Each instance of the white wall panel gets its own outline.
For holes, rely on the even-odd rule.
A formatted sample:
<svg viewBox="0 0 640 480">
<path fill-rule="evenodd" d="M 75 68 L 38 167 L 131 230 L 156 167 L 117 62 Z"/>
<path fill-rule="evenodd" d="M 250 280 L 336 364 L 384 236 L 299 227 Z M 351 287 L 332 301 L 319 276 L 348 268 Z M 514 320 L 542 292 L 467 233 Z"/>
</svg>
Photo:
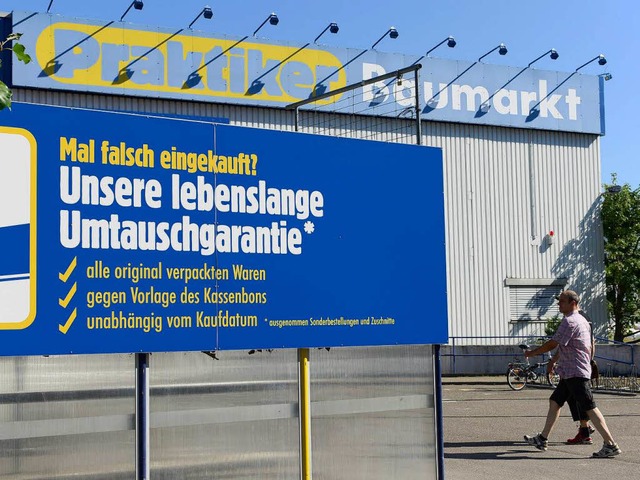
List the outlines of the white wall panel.
<svg viewBox="0 0 640 480">
<path fill-rule="evenodd" d="M 450 336 L 519 335 L 540 334 L 544 324 L 510 324 L 508 316 L 509 289 L 503 282 L 508 277 L 533 279 L 567 277 L 569 286 L 583 294 L 584 306 L 598 324 L 602 325 L 605 320 L 602 233 L 598 215 L 600 173 L 598 137 L 573 134 L 451 125 L 425 123 L 426 144 L 442 147 L 445 159 L 447 238 L 449 277 Z M 551 229 L 556 233 L 554 243 L 548 246 L 543 238 Z"/>
</svg>

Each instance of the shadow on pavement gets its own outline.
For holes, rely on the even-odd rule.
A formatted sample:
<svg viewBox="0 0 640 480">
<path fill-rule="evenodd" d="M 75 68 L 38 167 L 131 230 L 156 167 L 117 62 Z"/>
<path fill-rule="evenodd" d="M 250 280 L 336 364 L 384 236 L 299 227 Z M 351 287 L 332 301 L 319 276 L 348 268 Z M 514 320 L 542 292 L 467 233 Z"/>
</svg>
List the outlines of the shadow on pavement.
<svg viewBox="0 0 640 480">
<path fill-rule="evenodd" d="M 476 460 L 528 460 L 532 458 L 531 454 L 535 454 L 538 452 L 527 450 L 506 450 L 508 451 L 494 452 L 452 453 L 446 451 L 444 455 L 445 459 Z M 573 460 L 572 458 L 559 456 L 550 456 L 546 455 L 538 457 L 539 459 L 548 461 L 551 460 Z"/>
<path fill-rule="evenodd" d="M 474 448 L 501 447 L 505 449 L 494 452 L 457 452 L 445 451 L 444 458 L 455 459 L 482 460 L 515 460 L 530 459 L 532 455 L 540 455 L 544 453 L 540 458 L 546 460 L 567 460 L 567 457 L 549 456 L 549 452 L 541 452 L 532 447 L 528 448 L 522 446 L 522 442 L 504 441 L 496 441 L 490 442 L 481 441 L 477 442 L 444 442 L 445 449 L 462 448 Z"/>
<path fill-rule="evenodd" d="M 503 441 L 480 441 L 478 442 L 445 442 L 444 445 L 445 448 L 456 448 L 467 447 L 471 448 L 482 447 L 513 447 L 518 446 L 518 444 L 523 442 Z"/>
</svg>

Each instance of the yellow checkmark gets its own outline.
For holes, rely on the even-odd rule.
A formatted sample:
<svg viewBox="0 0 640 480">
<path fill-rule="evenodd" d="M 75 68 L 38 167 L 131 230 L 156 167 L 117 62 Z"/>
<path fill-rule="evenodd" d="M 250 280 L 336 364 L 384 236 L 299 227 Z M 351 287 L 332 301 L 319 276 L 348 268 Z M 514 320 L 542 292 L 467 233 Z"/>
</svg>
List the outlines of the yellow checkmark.
<svg viewBox="0 0 640 480">
<path fill-rule="evenodd" d="M 75 320 L 77 315 L 77 309 L 76 307 L 68 318 L 64 325 L 59 325 L 59 330 L 61 333 L 66 334 L 71 326 Z"/>
<path fill-rule="evenodd" d="M 76 281 L 64 299 L 59 299 L 59 305 L 63 307 L 63 308 L 67 308 L 68 305 L 71 300 L 75 294 L 77 289 L 77 283 Z"/>
<path fill-rule="evenodd" d="M 66 282 L 75 269 L 77 265 L 77 255 L 72 261 L 64 273 L 59 273 L 59 279 L 64 282 Z"/>
</svg>

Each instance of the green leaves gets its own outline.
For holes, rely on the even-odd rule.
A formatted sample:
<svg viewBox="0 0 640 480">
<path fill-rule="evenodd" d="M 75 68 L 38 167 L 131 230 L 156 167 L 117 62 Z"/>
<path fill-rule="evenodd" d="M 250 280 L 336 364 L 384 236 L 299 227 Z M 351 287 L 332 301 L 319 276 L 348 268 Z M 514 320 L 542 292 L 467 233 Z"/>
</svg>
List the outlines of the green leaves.
<svg viewBox="0 0 640 480">
<path fill-rule="evenodd" d="M 10 108 L 11 102 L 12 93 L 6 84 L 0 81 L 0 110 L 6 108 Z"/>
<path fill-rule="evenodd" d="M 25 49 L 24 45 L 17 43 L 15 44 L 14 44 L 12 49 L 19 61 L 21 61 L 27 64 L 31 62 L 31 58 L 29 55 L 25 53 Z"/>
<path fill-rule="evenodd" d="M 2 43 L 2 44 L 13 41 L 18 40 L 20 39 L 23 34 L 21 33 L 11 33 Z"/>
<path fill-rule="evenodd" d="M 549 337 L 552 337 L 556 332 L 559 327 L 560 324 L 562 319 L 560 315 L 555 315 L 555 316 L 548 319 L 545 326 L 545 335 Z"/>
<path fill-rule="evenodd" d="M 604 194 L 604 201 L 602 205 L 601 214 L 605 245 L 605 264 L 607 295 L 609 310 L 615 322 L 614 327 L 614 340 L 620 341 L 631 327 L 640 320 L 640 189 L 634 190 L 626 183 L 618 193 Z M 612 184 L 616 184 L 617 177 L 612 176 Z M 605 184 L 605 189 L 611 185 Z"/>
<path fill-rule="evenodd" d="M 0 51 L 7 50 L 12 50 L 18 60 L 26 64 L 31 63 L 31 57 L 26 53 L 24 45 L 16 42 L 22 37 L 22 33 L 12 33 L 7 38 L 0 42 Z M 0 110 L 6 108 L 10 108 L 11 104 L 12 93 L 6 84 L 0 81 Z M 6 46 L 10 41 L 14 44 L 10 47 Z M 0 63 L 0 67 L 2 67 L 1 61 Z"/>
</svg>

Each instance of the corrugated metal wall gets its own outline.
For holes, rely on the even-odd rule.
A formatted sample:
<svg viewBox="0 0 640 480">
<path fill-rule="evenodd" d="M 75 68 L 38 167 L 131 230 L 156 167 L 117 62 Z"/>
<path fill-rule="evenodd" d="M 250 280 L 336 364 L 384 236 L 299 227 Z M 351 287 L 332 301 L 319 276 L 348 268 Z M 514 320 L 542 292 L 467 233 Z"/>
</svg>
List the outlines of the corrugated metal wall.
<svg viewBox="0 0 640 480">
<path fill-rule="evenodd" d="M 599 137 L 564 133 L 476 127 L 465 125 L 426 123 L 426 144 L 442 147 L 445 160 L 445 174 L 450 336 L 482 336 L 531 335 L 544 331 L 544 325 L 528 322 L 510 323 L 509 302 L 510 289 L 505 283 L 506 278 L 539 279 L 567 278 L 568 286 L 580 292 L 584 299 L 584 307 L 598 325 L 604 325 L 605 319 L 602 230 L 598 214 L 600 180 Z M 550 246 L 544 237 L 551 230 L 556 240 Z"/>
<path fill-rule="evenodd" d="M 594 135 L 429 122 L 422 122 L 422 144 L 442 148 L 444 157 L 447 240 L 448 290 L 450 336 L 465 337 L 536 335 L 544 330 L 544 322 L 510 322 L 510 287 L 504 282 L 508 278 L 538 280 L 543 279 L 567 278 L 567 286 L 583 294 L 583 307 L 589 312 L 598 330 L 606 323 L 602 230 L 598 214 L 600 183 L 599 137 Z M 55 92 L 17 88 L 14 93 L 16 101 L 124 111 L 229 118 L 234 125 L 292 131 L 294 127 L 294 112 L 277 109 Z M 402 119 L 301 112 L 300 131 L 349 137 L 408 143 L 415 143 L 414 122 Z M 511 343 L 503 340 L 476 340 L 460 343 Z M 550 246 L 544 237 L 553 230 L 555 241 Z M 428 293 L 424 302 L 428 307 Z"/>
<path fill-rule="evenodd" d="M 298 368 L 295 349 L 248 355 L 246 351 L 220 352 L 218 362 L 198 352 L 152 354 L 150 362 L 151 479 L 299 479 L 298 428 Z M 93 355 L 89 356 L 26 357 L 0 357 L 0 478 L 17 480 L 126 479 L 135 478 L 135 438 L 134 355 Z M 313 473 L 319 478 L 353 480 L 436 479 L 433 350 L 431 346 L 347 348 L 310 351 Z"/>
</svg>

